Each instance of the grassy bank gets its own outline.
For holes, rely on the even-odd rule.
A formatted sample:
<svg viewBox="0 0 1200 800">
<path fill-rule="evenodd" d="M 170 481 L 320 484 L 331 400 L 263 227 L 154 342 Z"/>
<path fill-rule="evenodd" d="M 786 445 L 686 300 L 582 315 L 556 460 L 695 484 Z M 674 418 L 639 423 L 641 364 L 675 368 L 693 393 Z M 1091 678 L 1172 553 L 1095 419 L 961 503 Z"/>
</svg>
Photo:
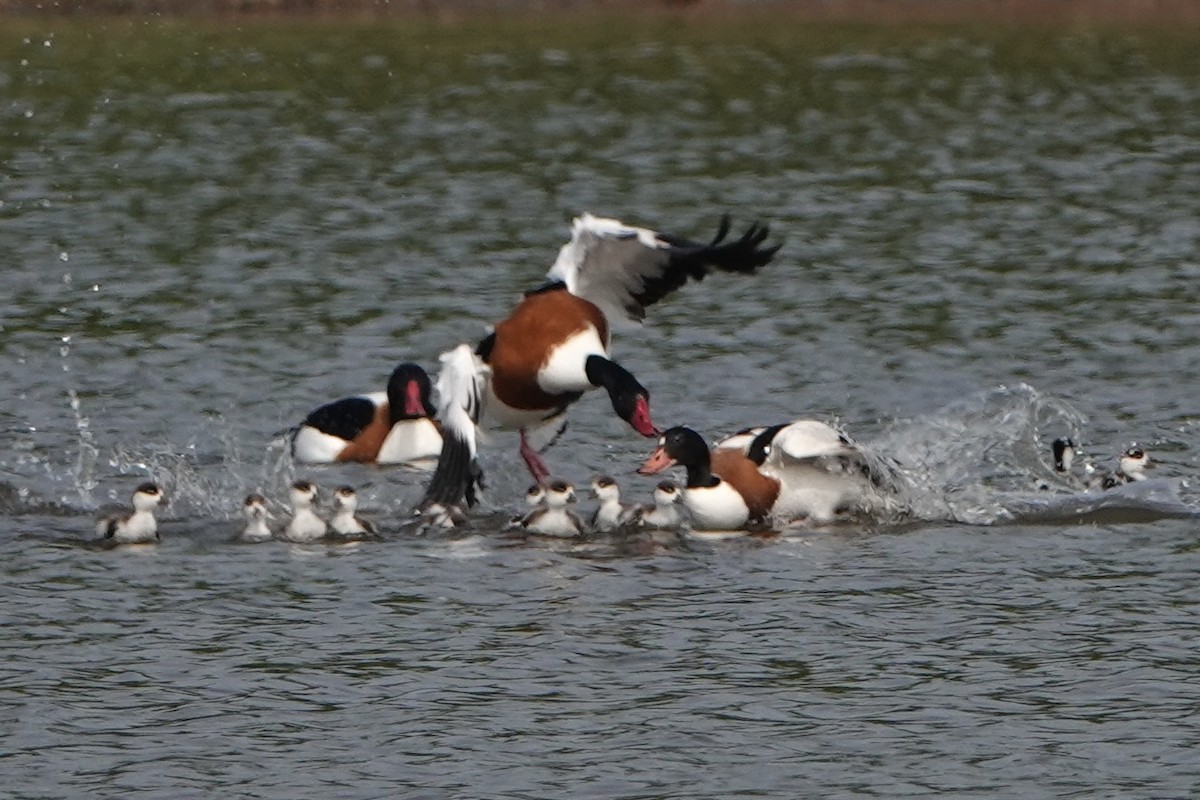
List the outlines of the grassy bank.
<svg viewBox="0 0 1200 800">
<path fill-rule="evenodd" d="M 27 16 L 108 16 L 117 15 L 175 17 L 347 17 L 420 16 L 449 21 L 482 15 L 571 15 L 603 13 L 641 16 L 667 14 L 720 19 L 752 16 L 789 17 L 801 20 L 876 23 L 977 23 L 1020 25 L 1101 25 L 1200 26 L 1200 3 L 1195 0 L 0 0 L 0 14 Z"/>
</svg>

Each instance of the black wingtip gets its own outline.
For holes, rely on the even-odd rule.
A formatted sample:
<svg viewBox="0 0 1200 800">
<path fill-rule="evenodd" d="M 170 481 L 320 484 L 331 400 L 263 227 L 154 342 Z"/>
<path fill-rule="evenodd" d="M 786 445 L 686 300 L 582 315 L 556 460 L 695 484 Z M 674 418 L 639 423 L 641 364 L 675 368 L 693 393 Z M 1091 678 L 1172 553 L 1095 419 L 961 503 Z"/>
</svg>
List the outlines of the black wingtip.
<svg viewBox="0 0 1200 800">
<path fill-rule="evenodd" d="M 726 213 L 721 216 L 718 229 L 709 246 L 715 246 L 722 242 L 728 234 L 732 224 L 730 214 Z"/>
<path fill-rule="evenodd" d="M 419 505 L 422 510 L 435 505 L 446 507 L 458 506 L 465 500 L 470 507 L 478 503 L 483 485 L 483 473 L 477 459 L 473 458 L 468 442 L 456 436 L 450 431 L 445 431 L 442 449 L 437 465 Z"/>
<path fill-rule="evenodd" d="M 719 270 L 744 274 L 751 274 L 770 262 L 781 248 L 782 242 L 771 246 L 763 246 L 770 235 L 770 229 L 768 225 L 757 221 L 748 226 L 742 235 L 734 241 L 722 243 L 728 230 L 728 215 L 722 218 L 721 228 L 718 237 L 699 254 L 704 261 Z"/>
</svg>

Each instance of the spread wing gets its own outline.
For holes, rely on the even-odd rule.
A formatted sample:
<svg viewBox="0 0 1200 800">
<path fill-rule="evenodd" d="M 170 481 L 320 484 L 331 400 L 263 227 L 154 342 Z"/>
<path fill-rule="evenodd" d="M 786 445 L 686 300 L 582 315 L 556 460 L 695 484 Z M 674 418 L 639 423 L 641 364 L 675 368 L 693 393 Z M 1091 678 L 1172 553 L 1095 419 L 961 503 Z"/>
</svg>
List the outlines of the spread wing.
<svg viewBox="0 0 1200 800">
<path fill-rule="evenodd" d="M 765 458 L 766 463 L 783 465 L 788 463 L 832 457 L 858 455 L 858 448 L 846 436 L 827 424 L 814 420 L 798 420 L 786 425 L 769 428 L 760 437 L 770 434 L 770 438 L 765 444 L 767 451 Z"/>
<path fill-rule="evenodd" d="M 689 280 L 701 280 L 712 270 L 750 275 L 769 262 L 782 245 L 762 246 L 769 234 L 767 226 L 755 222 L 737 239 L 727 240 L 731 222 L 724 216 L 715 237 L 707 244 L 624 224 L 618 220 L 585 215 L 574 219 L 571 240 L 563 246 L 547 277 L 551 282 L 562 282 L 570 292 L 597 305 L 611 323 L 638 323 L 645 317 L 645 309 L 681 287 Z"/>
<path fill-rule="evenodd" d="M 445 508 L 457 507 L 464 499 L 470 506 L 478 501 L 478 493 L 482 486 L 483 475 L 477 459 L 478 423 L 482 409 L 482 400 L 490 371 L 469 345 L 462 344 L 440 356 L 441 368 L 437 381 L 438 401 L 438 418 L 442 424 L 443 444 L 439 459 L 420 505 L 424 510 L 436 505 Z"/>
<path fill-rule="evenodd" d="M 833 474 L 856 475 L 866 479 L 878 489 L 889 490 L 895 485 L 895 465 L 884 457 L 862 448 L 845 434 L 830 425 L 814 420 L 798 420 L 791 423 L 764 429 L 749 447 L 748 457 L 760 464 L 764 472 L 778 476 L 786 476 L 792 468 L 807 466 Z"/>
</svg>

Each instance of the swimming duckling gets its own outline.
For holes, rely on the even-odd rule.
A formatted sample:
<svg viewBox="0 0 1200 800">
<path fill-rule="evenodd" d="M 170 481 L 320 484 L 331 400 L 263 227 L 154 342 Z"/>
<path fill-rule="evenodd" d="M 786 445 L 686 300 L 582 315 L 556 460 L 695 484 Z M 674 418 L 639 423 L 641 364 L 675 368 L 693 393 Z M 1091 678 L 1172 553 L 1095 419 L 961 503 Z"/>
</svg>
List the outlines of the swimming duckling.
<svg viewBox="0 0 1200 800">
<path fill-rule="evenodd" d="M 635 517 L 637 523 L 645 527 L 664 528 L 675 528 L 681 526 L 683 522 L 683 515 L 679 507 L 683 496 L 676 484 L 671 481 L 663 481 L 658 484 L 653 493 L 654 505 L 643 505 L 636 510 Z"/>
<path fill-rule="evenodd" d="M 527 490 L 525 497 L 526 504 L 532 508 L 544 506 L 546 494 L 545 487 L 541 484 L 533 484 Z"/>
<path fill-rule="evenodd" d="M 1052 443 L 1052 451 L 1055 472 L 1064 473 L 1070 472 L 1075 456 L 1075 446 L 1072 439 L 1065 437 L 1058 437 Z"/>
<path fill-rule="evenodd" d="M 254 543 L 266 541 L 272 539 L 273 535 L 266 521 L 273 518 L 267 508 L 265 499 L 261 494 L 251 493 L 245 499 L 243 506 L 243 514 L 248 522 L 239 537 L 239 541 Z"/>
<path fill-rule="evenodd" d="M 282 533 L 282 538 L 290 542 L 305 543 L 318 540 L 326 535 L 328 527 L 325 521 L 316 514 L 312 507 L 317 497 L 317 486 L 308 480 L 297 480 L 292 485 L 290 493 L 293 515 Z"/>
<path fill-rule="evenodd" d="M 583 533 L 583 525 L 577 516 L 566 507 L 577 500 L 573 485 L 561 480 L 557 480 L 547 485 L 545 493 L 545 505 L 528 513 L 519 523 L 520 527 L 531 533 L 553 536 L 575 536 Z"/>
<path fill-rule="evenodd" d="M 100 518 L 96 525 L 96 533 L 113 544 L 136 544 L 155 543 L 160 540 L 154 510 L 166 497 L 158 485 L 152 482 L 139 484 L 132 496 L 132 511 Z"/>
<path fill-rule="evenodd" d="M 1102 488 L 1108 489 L 1119 485 L 1146 480 L 1145 469 L 1150 466 L 1149 456 L 1143 448 L 1134 445 L 1126 449 L 1119 458 L 1117 471 L 1107 477 Z"/>
<path fill-rule="evenodd" d="M 329 524 L 333 531 L 340 536 L 348 538 L 361 538 L 375 535 L 374 526 L 368 521 L 356 516 L 357 500 L 356 490 L 349 486 L 343 486 L 336 490 L 334 497 L 335 513 Z"/>
<path fill-rule="evenodd" d="M 590 528 L 596 531 L 610 531 L 626 524 L 633 520 L 636 510 L 620 502 L 620 488 L 612 477 L 607 475 L 601 475 L 593 479 L 590 485 L 593 494 L 601 503 L 592 516 Z"/>
</svg>

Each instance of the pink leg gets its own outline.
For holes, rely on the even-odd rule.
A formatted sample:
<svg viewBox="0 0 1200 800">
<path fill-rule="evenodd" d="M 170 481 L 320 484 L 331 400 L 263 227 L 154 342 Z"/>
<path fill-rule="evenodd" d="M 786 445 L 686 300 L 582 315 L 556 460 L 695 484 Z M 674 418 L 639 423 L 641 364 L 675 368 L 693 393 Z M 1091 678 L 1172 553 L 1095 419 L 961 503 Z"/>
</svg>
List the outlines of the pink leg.
<svg viewBox="0 0 1200 800">
<path fill-rule="evenodd" d="M 520 453 L 535 481 L 540 485 L 544 484 L 546 479 L 550 476 L 550 472 L 535 449 L 528 443 L 525 430 L 520 429 Z"/>
</svg>

